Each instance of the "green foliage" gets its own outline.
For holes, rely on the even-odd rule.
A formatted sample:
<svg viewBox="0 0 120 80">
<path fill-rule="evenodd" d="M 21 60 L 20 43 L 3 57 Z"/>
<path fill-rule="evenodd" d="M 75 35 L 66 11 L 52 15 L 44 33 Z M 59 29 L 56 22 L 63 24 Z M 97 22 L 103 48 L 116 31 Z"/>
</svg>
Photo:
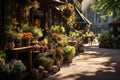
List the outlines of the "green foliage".
<svg viewBox="0 0 120 80">
<path fill-rule="evenodd" d="M 93 11 L 97 10 L 96 11 L 103 14 L 102 18 L 106 18 L 107 16 L 111 16 L 120 17 L 120 10 L 119 12 L 120 6 L 120 1 L 118 0 L 95 0 L 95 2 L 93 3 L 91 7 Z"/>
<path fill-rule="evenodd" d="M 14 19 L 8 19 L 5 24 L 4 27 L 3 31 L 3 35 L 5 35 L 5 40 L 8 42 L 14 41 L 15 37 L 15 33 L 16 31 L 15 28 L 16 30 L 15 26 L 19 23 L 16 23 L 16 18 L 14 22 Z"/>
<path fill-rule="evenodd" d="M 0 57 L 1 59 L 5 59 L 6 57 L 6 52 L 4 50 L 0 50 Z"/>
<path fill-rule="evenodd" d="M 62 50 L 64 51 L 64 55 L 70 55 L 74 56 L 76 52 L 75 47 L 73 46 L 67 46 Z"/>
<path fill-rule="evenodd" d="M 103 34 L 102 33 L 98 39 L 99 42 L 103 42 L 108 39 L 109 32 L 108 31 L 104 31 Z"/>
<path fill-rule="evenodd" d="M 38 38 L 43 36 L 42 30 L 39 28 L 35 26 L 29 25 L 28 23 L 22 26 L 24 32 L 31 32 L 34 37 L 38 37 Z"/>
<path fill-rule="evenodd" d="M 18 40 L 22 39 L 23 35 L 22 33 L 15 33 L 15 39 Z"/>
<path fill-rule="evenodd" d="M 61 13 L 64 19 L 66 19 L 68 25 L 71 27 L 74 25 L 75 25 L 76 19 L 75 10 L 73 4 L 69 3 L 65 5 L 60 6 L 63 7 L 61 9 Z"/>
<path fill-rule="evenodd" d="M 59 46 L 63 47 L 66 46 L 67 42 L 64 40 L 60 40 L 62 41 L 58 41 L 58 46 Z"/>
<path fill-rule="evenodd" d="M 5 68 L 6 62 L 5 64 L 5 59 L 0 58 L 0 72 L 7 70 Z"/>
<path fill-rule="evenodd" d="M 0 59 L 0 70 L 5 72 L 8 73 L 18 73 L 23 71 L 27 69 L 26 68 L 24 64 L 23 64 L 21 60 L 16 60 L 14 59 L 10 61 L 7 63 L 6 63 L 4 59 Z"/>
<path fill-rule="evenodd" d="M 83 43 L 81 42 L 79 42 L 78 47 L 83 47 Z"/>
<path fill-rule="evenodd" d="M 71 38 L 76 38 L 77 36 L 76 32 L 71 31 L 70 30 L 69 35 Z"/>
<path fill-rule="evenodd" d="M 56 58 L 61 59 L 63 54 L 64 54 L 63 47 L 58 46 L 56 49 Z"/>
<path fill-rule="evenodd" d="M 99 40 L 99 42 L 103 43 L 107 41 L 112 42 L 110 43 L 114 43 L 117 42 L 117 38 L 113 35 L 111 34 L 107 31 L 105 31 L 100 37 L 98 40 Z"/>
<path fill-rule="evenodd" d="M 8 30 L 8 32 L 6 29 L 5 34 L 6 40 L 9 42 L 14 41 L 15 37 L 15 32 L 13 31 Z"/>
<path fill-rule="evenodd" d="M 14 59 L 12 60 L 7 64 L 6 65 L 7 70 L 6 68 L 7 72 L 9 72 L 16 73 L 21 72 L 25 70 L 26 70 L 26 68 L 24 64 L 23 64 L 21 60 L 16 60 Z"/>
<path fill-rule="evenodd" d="M 37 66 L 41 65 L 45 67 L 45 68 L 49 66 L 49 64 L 53 63 L 54 61 L 52 58 L 43 56 L 41 58 L 40 56 L 36 58 L 35 62 Z"/>
<path fill-rule="evenodd" d="M 50 29 L 52 32 L 60 33 L 64 33 L 65 32 L 65 28 L 63 26 L 57 25 L 52 25 Z"/>
</svg>

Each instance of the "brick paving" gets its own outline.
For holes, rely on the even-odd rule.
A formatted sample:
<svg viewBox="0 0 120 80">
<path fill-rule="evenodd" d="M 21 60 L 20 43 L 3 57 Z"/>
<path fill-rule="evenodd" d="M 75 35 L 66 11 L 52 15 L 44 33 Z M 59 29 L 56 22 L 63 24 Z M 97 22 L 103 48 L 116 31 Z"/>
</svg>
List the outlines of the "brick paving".
<svg viewBox="0 0 120 80">
<path fill-rule="evenodd" d="M 119 77 L 120 73 L 120 49 L 109 49 L 103 48 L 93 47 L 86 45 L 84 45 L 84 53 L 81 53 L 78 55 L 73 59 L 72 63 L 64 63 L 61 67 L 60 71 L 59 71 L 55 74 L 49 76 L 48 78 L 44 79 L 45 80 L 120 80 L 120 75 Z"/>
</svg>

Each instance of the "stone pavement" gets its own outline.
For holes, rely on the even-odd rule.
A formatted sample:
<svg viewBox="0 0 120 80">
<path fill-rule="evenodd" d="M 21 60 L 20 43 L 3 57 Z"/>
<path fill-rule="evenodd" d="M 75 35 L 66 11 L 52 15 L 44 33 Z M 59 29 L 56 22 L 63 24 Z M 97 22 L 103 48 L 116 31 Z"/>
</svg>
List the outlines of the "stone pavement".
<svg viewBox="0 0 120 80">
<path fill-rule="evenodd" d="M 73 63 L 64 63 L 61 67 L 60 71 L 55 74 L 51 75 L 46 79 L 43 80 L 120 80 L 120 49 L 109 49 L 94 47 L 88 46 L 87 44 L 85 45 L 84 46 L 84 53 L 81 53 L 74 58 L 72 62 Z"/>
</svg>

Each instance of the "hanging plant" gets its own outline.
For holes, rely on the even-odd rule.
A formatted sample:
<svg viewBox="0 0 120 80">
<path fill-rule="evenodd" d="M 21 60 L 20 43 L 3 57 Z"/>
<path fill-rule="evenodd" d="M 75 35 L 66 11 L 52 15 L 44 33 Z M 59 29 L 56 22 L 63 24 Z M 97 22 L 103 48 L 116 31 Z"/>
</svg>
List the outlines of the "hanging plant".
<svg viewBox="0 0 120 80">
<path fill-rule="evenodd" d="M 24 6 L 24 8 L 22 10 L 23 13 L 22 14 L 23 19 L 27 19 L 30 14 L 30 11 L 32 8 L 36 10 L 37 9 L 40 7 L 40 3 L 36 0 L 32 1 L 28 0 L 26 0 Z"/>
<path fill-rule="evenodd" d="M 69 8 L 67 8 L 63 10 L 63 15 L 65 18 L 69 18 L 70 17 L 72 13 L 70 9 L 69 11 Z"/>
<path fill-rule="evenodd" d="M 71 3 L 67 3 L 69 4 L 63 5 L 61 9 L 63 18 L 67 20 L 67 24 L 70 26 L 73 26 L 75 23 L 76 19 L 74 7 Z"/>
</svg>

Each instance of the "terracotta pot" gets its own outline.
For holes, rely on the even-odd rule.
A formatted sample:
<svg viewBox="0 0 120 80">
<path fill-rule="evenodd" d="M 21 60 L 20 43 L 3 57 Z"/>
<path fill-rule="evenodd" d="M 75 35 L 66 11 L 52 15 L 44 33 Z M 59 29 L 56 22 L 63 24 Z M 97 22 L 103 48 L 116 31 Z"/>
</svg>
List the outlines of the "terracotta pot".
<svg viewBox="0 0 120 80">
<path fill-rule="evenodd" d="M 25 46 L 30 46 L 31 44 L 31 39 L 23 39 L 22 41 L 22 45 Z"/>
<path fill-rule="evenodd" d="M 64 62 L 70 62 L 71 64 L 73 57 L 72 55 L 65 55 L 64 58 Z"/>
<path fill-rule="evenodd" d="M 12 42 L 8 42 L 7 45 L 8 50 L 9 49 L 13 49 L 15 46 L 15 44 L 13 40 Z"/>
</svg>

